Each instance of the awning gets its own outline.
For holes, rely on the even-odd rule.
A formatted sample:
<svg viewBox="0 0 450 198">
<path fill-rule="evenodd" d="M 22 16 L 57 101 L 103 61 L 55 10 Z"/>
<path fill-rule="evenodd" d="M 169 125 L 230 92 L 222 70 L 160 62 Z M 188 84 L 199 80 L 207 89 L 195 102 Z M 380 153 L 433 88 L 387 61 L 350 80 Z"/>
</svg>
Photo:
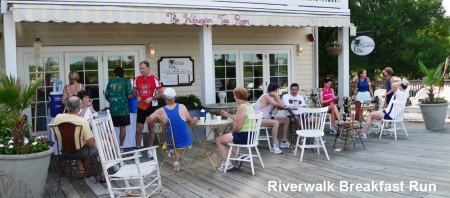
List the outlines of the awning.
<svg viewBox="0 0 450 198">
<path fill-rule="evenodd" d="M 42 22 L 95 23 L 120 23 L 143 24 L 176 24 L 199 25 L 205 24 L 212 25 L 260 26 L 293 26 L 298 27 L 307 26 L 330 27 L 350 27 L 350 16 L 301 14 L 291 13 L 257 12 L 220 10 L 208 9 L 180 8 L 142 7 L 100 6 L 59 5 L 20 4 L 14 4 L 13 7 L 14 18 L 15 22 Z"/>
</svg>

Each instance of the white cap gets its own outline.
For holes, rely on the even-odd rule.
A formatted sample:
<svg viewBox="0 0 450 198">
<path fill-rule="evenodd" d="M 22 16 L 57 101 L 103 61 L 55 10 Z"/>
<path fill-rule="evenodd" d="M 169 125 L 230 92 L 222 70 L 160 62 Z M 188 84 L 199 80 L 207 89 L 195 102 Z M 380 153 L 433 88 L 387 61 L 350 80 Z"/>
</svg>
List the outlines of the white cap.
<svg viewBox="0 0 450 198">
<path fill-rule="evenodd" d="M 176 95 L 176 93 L 174 89 L 172 88 L 166 88 L 164 91 L 164 96 L 171 97 L 175 97 Z"/>
</svg>

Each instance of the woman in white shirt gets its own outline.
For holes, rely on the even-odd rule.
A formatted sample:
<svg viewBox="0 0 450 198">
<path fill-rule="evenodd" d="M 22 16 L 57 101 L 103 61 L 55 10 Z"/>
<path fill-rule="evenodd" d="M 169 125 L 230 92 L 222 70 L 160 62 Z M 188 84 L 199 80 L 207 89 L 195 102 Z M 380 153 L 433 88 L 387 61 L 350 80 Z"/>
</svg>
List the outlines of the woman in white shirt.
<svg viewBox="0 0 450 198">
<path fill-rule="evenodd" d="M 83 90 L 79 92 L 78 91 L 77 95 L 82 101 L 82 103 L 80 111 L 78 114 L 78 116 L 85 118 L 87 120 L 91 119 L 90 118 L 90 114 L 92 114 L 96 113 L 96 112 L 93 107 L 93 103 L 92 105 L 93 100 L 90 99 L 88 93 L 85 91 Z"/>
<path fill-rule="evenodd" d="M 392 84 L 392 89 L 394 93 L 390 102 L 386 109 L 382 110 L 375 111 L 368 114 L 367 117 L 364 127 L 363 132 L 361 132 L 361 138 L 367 138 L 367 134 L 366 133 L 371 125 L 373 119 L 374 120 L 379 120 L 383 119 L 390 120 L 395 117 L 400 113 L 402 109 L 398 109 L 392 102 L 393 101 L 404 101 L 405 103 L 409 96 L 409 92 L 410 88 L 409 83 L 407 80 L 402 80 L 401 82 L 397 82 Z"/>
</svg>

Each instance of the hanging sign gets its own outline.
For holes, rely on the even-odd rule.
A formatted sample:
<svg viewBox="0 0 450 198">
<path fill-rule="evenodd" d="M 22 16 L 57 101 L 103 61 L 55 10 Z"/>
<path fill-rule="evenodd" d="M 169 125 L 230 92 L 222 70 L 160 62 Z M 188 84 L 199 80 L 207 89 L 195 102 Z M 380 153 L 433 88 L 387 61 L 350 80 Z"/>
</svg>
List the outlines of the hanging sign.
<svg viewBox="0 0 450 198">
<path fill-rule="evenodd" d="M 354 39 L 351 44 L 351 48 L 352 50 L 356 55 L 363 56 L 370 54 L 374 49 L 375 47 L 375 43 L 373 39 L 367 36 L 359 36 Z"/>
<path fill-rule="evenodd" d="M 158 62 L 158 68 L 159 76 L 161 83 L 165 86 L 191 86 L 194 81 L 194 60 L 190 57 L 162 57 Z"/>
</svg>

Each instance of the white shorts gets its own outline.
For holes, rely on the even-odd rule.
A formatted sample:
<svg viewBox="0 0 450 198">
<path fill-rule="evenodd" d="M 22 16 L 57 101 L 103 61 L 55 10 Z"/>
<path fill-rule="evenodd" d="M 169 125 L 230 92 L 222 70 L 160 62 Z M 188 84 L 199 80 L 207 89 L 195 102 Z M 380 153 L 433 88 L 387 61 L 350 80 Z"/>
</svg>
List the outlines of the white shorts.
<svg viewBox="0 0 450 198">
<path fill-rule="evenodd" d="M 369 92 L 370 91 L 367 91 L 363 92 L 358 92 L 357 95 L 357 101 L 359 101 L 363 103 L 365 103 L 367 101 L 372 101 L 372 98 Z"/>
</svg>

